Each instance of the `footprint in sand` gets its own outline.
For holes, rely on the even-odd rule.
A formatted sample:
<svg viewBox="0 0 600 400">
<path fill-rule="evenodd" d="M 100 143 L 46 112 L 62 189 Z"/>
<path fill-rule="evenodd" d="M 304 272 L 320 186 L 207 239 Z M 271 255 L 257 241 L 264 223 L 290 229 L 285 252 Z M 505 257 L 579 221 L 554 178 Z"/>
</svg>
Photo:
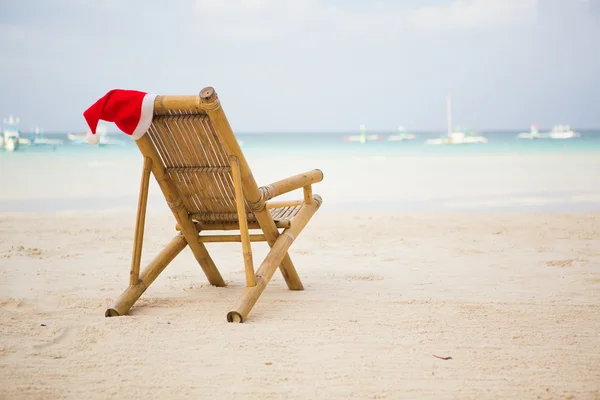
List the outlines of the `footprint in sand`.
<svg viewBox="0 0 600 400">
<path fill-rule="evenodd" d="M 1 255 L 2 258 L 10 258 L 13 256 L 25 256 L 41 258 L 42 254 L 42 250 L 38 248 L 33 248 L 22 246 L 11 246 L 8 250 Z"/>
<path fill-rule="evenodd" d="M 291 253 L 302 255 L 309 255 L 313 253 L 311 251 L 299 249 L 294 249 L 296 250 L 292 250 Z"/>
<path fill-rule="evenodd" d="M 170 275 L 166 276 L 167 279 L 172 280 L 184 280 L 190 278 L 187 276 L 182 274 L 178 274 L 176 275 Z"/>
<path fill-rule="evenodd" d="M 82 326 L 69 327 L 69 326 L 53 328 L 50 326 L 44 326 L 39 328 L 41 330 L 36 342 L 31 346 L 33 350 L 42 351 L 48 350 L 54 352 L 71 354 L 86 350 L 102 341 L 111 332 L 102 328 L 90 326 Z"/>
<path fill-rule="evenodd" d="M 373 281 L 382 280 L 385 278 L 381 276 L 369 274 L 370 275 L 354 275 L 346 276 L 346 279 L 352 281 Z"/>
<path fill-rule="evenodd" d="M 377 254 L 373 252 L 358 252 L 353 254 L 354 257 L 373 257 L 377 256 Z"/>
<path fill-rule="evenodd" d="M 11 311 L 15 311 L 20 308 L 24 306 L 25 304 L 23 300 L 12 298 L 6 298 L 0 300 L 0 309 L 8 311 L 11 310 Z"/>
<path fill-rule="evenodd" d="M 456 253 L 461 254 L 483 254 L 487 252 L 478 249 L 472 248 L 461 248 L 463 249 L 459 249 L 455 250 Z"/>
<path fill-rule="evenodd" d="M 57 329 L 51 330 L 49 334 L 50 338 L 40 343 L 33 344 L 31 348 L 38 350 L 53 346 L 61 342 L 66 338 L 69 333 L 70 328 L 59 328 Z"/>
<path fill-rule="evenodd" d="M 567 259 L 565 260 L 554 260 L 546 261 L 545 264 L 546 266 L 559 267 L 563 268 L 566 267 L 572 267 L 577 260 L 573 259 Z"/>
</svg>

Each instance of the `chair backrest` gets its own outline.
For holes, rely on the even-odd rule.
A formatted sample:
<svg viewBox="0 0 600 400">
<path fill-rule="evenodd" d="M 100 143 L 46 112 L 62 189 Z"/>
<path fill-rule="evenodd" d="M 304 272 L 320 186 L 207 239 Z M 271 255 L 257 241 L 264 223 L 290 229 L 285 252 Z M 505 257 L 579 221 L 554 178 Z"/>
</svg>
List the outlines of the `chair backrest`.
<svg viewBox="0 0 600 400">
<path fill-rule="evenodd" d="M 206 112 L 183 102 L 169 101 L 169 96 L 158 97 L 156 102 L 180 104 L 180 107 L 156 107 L 152 123 L 147 133 L 166 167 L 166 172 L 173 182 L 180 194 L 187 212 L 199 216 L 201 220 L 219 222 L 238 221 L 230 159 L 223 145 L 222 138 Z M 186 96 L 190 104 L 198 103 L 195 96 Z M 253 220 L 254 216 L 246 203 L 246 208 L 249 219 Z"/>
</svg>

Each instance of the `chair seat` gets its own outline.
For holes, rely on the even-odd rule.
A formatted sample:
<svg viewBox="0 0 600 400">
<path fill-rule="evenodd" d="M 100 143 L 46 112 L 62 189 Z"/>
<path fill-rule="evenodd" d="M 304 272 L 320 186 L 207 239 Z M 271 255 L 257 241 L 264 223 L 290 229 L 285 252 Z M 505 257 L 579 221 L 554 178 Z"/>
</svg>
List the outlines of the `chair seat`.
<svg viewBox="0 0 600 400">
<path fill-rule="evenodd" d="M 301 209 L 302 205 L 297 205 L 293 206 L 289 206 L 274 208 L 270 209 L 271 214 L 275 222 L 279 222 L 290 221 L 294 218 L 300 209 Z"/>
<path fill-rule="evenodd" d="M 191 215 L 192 222 L 199 223 L 204 226 L 218 224 L 238 224 L 238 213 L 197 213 Z M 273 208 L 269 210 L 278 228 L 285 228 L 289 227 L 292 220 L 301 209 L 302 205 L 296 205 L 292 206 L 288 206 Z M 250 224 L 256 223 L 257 221 L 253 213 L 248 213 L 247 217 Z"/>
</svg>

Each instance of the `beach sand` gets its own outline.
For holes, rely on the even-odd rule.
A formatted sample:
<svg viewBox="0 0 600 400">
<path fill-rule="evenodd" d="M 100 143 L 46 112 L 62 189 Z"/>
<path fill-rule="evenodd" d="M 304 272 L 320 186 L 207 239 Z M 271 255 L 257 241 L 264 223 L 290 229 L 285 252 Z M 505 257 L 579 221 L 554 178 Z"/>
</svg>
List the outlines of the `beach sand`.
<svg viewBox="0 0 600 400">
<path fill-rule="evenodd" d="M 135 215 L 88 213 L 50 215 L 10 214 L 0 215 L 0 399 L 209 398 L 213 399 L 344 398 L 505 398 L 600 399 L 600 214 L 369 214 L 318 213 L 290 250 L 306 289 L 301 292 L 288 291 L 278 272 L 244 324 L 227 324 L 226 313 L 245 285 L 240 244 L 215 244 L 208 247 L 228 284 L 227 288 L 210 287 L 189 250 L 185 250 L 150 287 L 126 317 L 104 318 L 104 311 L 127 286 Z M 148 216 L 143 262 L 147 262 L 174 234 L 174 220 L 165 214 Z M 254 250 L 256 265 L 266 253 L 266 245 L 256 243 Z"/>
</svg>

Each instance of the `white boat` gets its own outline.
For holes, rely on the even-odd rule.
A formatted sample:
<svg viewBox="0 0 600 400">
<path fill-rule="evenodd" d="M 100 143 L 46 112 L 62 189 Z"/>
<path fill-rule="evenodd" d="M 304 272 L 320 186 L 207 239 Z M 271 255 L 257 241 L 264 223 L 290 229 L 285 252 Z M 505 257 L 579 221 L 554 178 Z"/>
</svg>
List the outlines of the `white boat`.
<svg viewBox="0 0 600 400">
<path fill-rule="evenodd" d="M 549 138 L 554 139 L 568 139 L 573 138 L 580 137 L 580 133 L 573 130 L 571 128 L 569 125 L 557 125 L 552 128 L 552 130 L 546 134 Z"/>
<path fill-rule="evenodd" d="M 489 141 L 485 137 L 477 135 L 467 135 L 463 132 L 452 132 L 446 137 L 439 138 L 435 139 L 428 139 L 425 144 L 432 145 L 446 145 L 467 144 L 486 143 Z"/>
<path fill-rule="evenodd" d="M 72 133 L 68 133 L 67 136 L 68 140 L 74 143 L 79 144 L 87 143 L 85 135 L 76 135 Z"/>
<path fill-rule="evenodd" d="M 580 133 L 575 131 L 571 129 L 569 125 L 558 125 L 554 126 L 550 132 L 542 133 L 539 132 L 536 125 L 532 125 L 529 132 L 523 132 L 518 134 L 517 137 L 519 139 L 569 139 L 573 138 L 580 137 Z"/>
<path fill-rule="evenodd" d="M 541 134 L 535 124 L 531 125 L 530 130 L 529 132 L 522 132 L 517 135 L 518 140 L 519 139 L 531 139 L 529 140 L 546 138 L 547 137 L 545 134 Z"/>
<path fill-rule="evenodd" d="M 392 135 L 388 137 L 388 141 L 398 141 L 413 140 L 417 137 L 416 136 L 415 134 L 407 133 L 405 128 L 403 126 L 399 126 L 398 129 L 399 133 L 396 135 Z"/>
<path fill-rule="evenodd" d="M 88 130 L 85 134 L 81 135 L 77 135 L 70 133 L 67 136 L 70 141 L 77 144 L 91 144 L 95 146 L 101 147 L 110 146 L 125 146 L 125 141 L 108 137 L 107 126 L 103 124 L 99 124 L 94 135 Z M 91 142 L 87 138 L 93 138 Z M 93 139 L 97 140 L 97 143 L 93 143 L 94 141 Z"/>
<path fill-rule="evenodd" d="M 0 147 L 4 147 L 5 151 L 11 152 L 17 150 L 20 144 L 20 140 L 19 121 L 19 117 L 14 118 L 11 114 L 8 118 L 4 118 L 3 123 L 2 129 L 2 133 L 0 136 Z"/>
<path fill-rule="evenodd" d="M 359 142 L 362 144 L 366 143 L 368 141 L 379 141 L 384 140 L 383 136 L 372 134 L 370 135 L 366 133 L 366 126 L 364 125 L 360 125 L 360 134 L 358 135 L 353 135 L 344 137 L 343 140 L 345 142 Z"/>
<path fill-rule="evenodd" d="M 447 118 L 448 130 L 447 135 L 439 138 L 433 139 L 428 139 L 425 143 L 429 145 L 447 145 L 466 144 L 487 143 L 488 139 L 480 135 L 465 134 L 461 129 L 454 130 L 452 129 L 451 104 L 451 100 L 449 95 L 446 100 L 447 106 Z"/>
<path fill-rule="evenodd" d="M 30 141 L 30 144 L 35 145 L 47 145 L 54 146 L 61 145 L 64 141 L 60 139 L 54 139 L 48 138 L 43 136 L 43 130 L 37 127 L 36 127 L 34 131 L 34 137 L 32 141 Z"/>
</svg>

